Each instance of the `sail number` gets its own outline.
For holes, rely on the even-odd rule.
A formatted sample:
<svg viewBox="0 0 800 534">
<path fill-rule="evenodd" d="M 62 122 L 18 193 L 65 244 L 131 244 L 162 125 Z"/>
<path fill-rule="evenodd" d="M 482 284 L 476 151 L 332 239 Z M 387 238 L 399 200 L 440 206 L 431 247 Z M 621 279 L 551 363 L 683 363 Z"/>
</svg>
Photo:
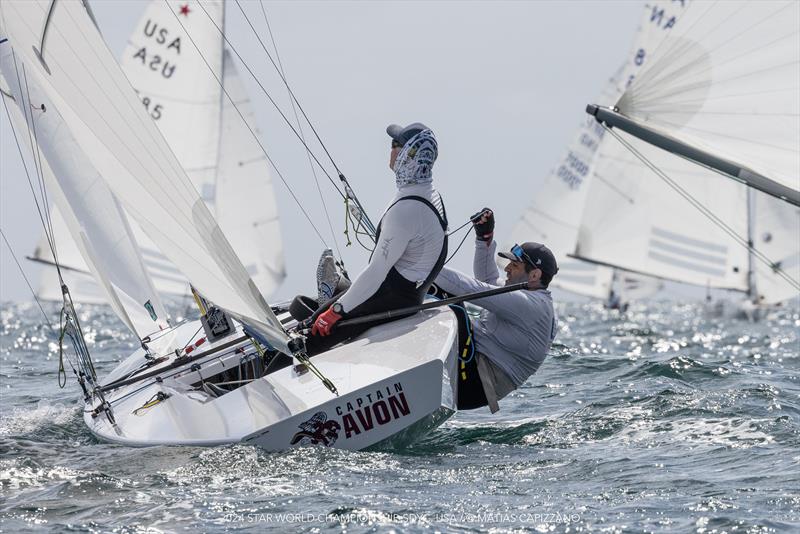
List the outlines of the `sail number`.
<svg viewBox="0 0 800 534">
<path fill-rule="evenodd" d="M 576 189 L 580 188 L 584 178 L 589 173 L 589 166 L 574 154 L 570 152 L 565 161 L 557 170 L 557 176 L 563 180 L 571 189 Z"/>
<path fill-rule="evenodd" d="M 163 109 L 162 104 L 154 104 L 149 97 L 142 97 L 142 102 L 145 108 L 149 113 L 151 117 L 155 120 L 159 120 L 161 118 Z"/>
</svg>

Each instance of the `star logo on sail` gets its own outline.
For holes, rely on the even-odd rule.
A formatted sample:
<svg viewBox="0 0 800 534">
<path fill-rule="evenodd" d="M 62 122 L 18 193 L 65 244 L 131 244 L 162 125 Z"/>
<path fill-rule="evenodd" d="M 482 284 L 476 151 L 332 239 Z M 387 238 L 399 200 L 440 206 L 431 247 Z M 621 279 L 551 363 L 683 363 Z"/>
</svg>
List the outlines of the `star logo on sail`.
<svg viewBox="0 0 800 534">
<path fill-rule="evenodd" d="M 180 14 L 185 16 L 187 17 L 191 10 L 189 8 L 188 4 L 186 4 L 180 7 Z"/>
</svg>

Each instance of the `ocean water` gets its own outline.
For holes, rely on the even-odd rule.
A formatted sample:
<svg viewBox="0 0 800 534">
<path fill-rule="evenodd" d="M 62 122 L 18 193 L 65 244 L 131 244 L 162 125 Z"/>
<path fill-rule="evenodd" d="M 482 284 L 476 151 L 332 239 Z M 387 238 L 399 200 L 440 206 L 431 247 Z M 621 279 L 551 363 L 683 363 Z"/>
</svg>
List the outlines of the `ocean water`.
<svg viewBox="0 0 800 534">
<path fill-rule="evenodd" d="M 63 390 L 57 384 L 57 349 L 54 335 L 41 326 L 42 315 L 33 304 L 3 304 L 0 316 L 0 529 L 4 532 L 375 532 L 669 532 L 726 533 L 800 532 L 800 312 L 796 307 L 775 311 L 759 322 L 706 316 L 701 305 L 664 302 L 635 305 L 625 316 L 593 304 L 559 305 L 560 331 L 550 355 L 537 374 L 504 401 L 498 415 L 484 410 L 459 413 L 423 440 L 404 450 L 350 452 L 320 448 L 304 448 L 270 454 L 249 446 L 128 448 L 97 441 L 82 424 L 79 387 L 71 378 Z M 101 376 L 136 346 L 107 308 L 83 307 L 80 314 Z"/>
</svg>

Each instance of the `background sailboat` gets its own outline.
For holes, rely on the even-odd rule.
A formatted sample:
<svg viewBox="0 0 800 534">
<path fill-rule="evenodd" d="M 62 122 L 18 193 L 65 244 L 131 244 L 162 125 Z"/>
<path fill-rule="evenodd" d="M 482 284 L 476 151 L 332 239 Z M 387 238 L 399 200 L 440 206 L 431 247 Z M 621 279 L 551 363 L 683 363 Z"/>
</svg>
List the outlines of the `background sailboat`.
<svg viewBox="0 0 800 534">
<path fill-rule="evenodd" d="M 607 102 L 619 111 L 596 107 L 598 119 L 634 135 L 619 134 L 621 141 L 604 144 L 594 172 L 615 181 L 616 191 L 593 181 L 589 196 L 593 199 L 583 214 L 575 255 L 587 260 L 688 283 L 746 292 L 755 303 L 775 303 L 797 296 L 800 289 L 800 210 L 793 203 L 800 186 L 800 102 L 797 83 L 800 78 L 800 36 L 796 27 L 800 6 L 795 2 L 744 2 L 716 4 L 695 1 L 684 7 L 681 3 L 653 7 L 651 18 L 666 30 L 662 39 L 648 40 L 636 49 L 638 69 L 632 73 L 620 98 Z M 687 202 L 696 208 L 687 211 Z"/>
<path fill-rule="evenodd" d="M 199 193 L 219 222 L 256 285 L 264 295 L 271 295 L 286 276 L 277 207 L 267 160 L 247 128 L 258 131 L 249 101 L 233 61 L 215 24 L 224 27 L 225 5 L 220 1 L 203 3 L 206 13 L 187 2 L 153 0 L 146 9 L 132 34 L 121 60 L 123 71 Z M 51 214 L 58 247 L 59 260 L 75 300 L 81 302 L 106 302 L 106 297 L 94 281 L 78 248 L 67 232 L 60 211 L 55 207 Z M 189 295 L 188 281 L 160 251 L 135 222 L 130 222 L 146 266 L 158 291 L 164 295 Z M 52 268 L 41 273 L 37 292 L 39 298 L 61 300 L 61 290 Z M 44 235 L 31 257 L 52 266 L 53 258 Z M 247 119 L 247 126 L 225 96 L 226 91 Z M 182 28 L 171 9 L 181 17 Z"/>
<path fill-rule="evenodd" d="M 605 130 L 592 117 L 587 117 L 559 163 L 533 190 L 533 200 L 511 232 L 509 246 L 515 242 L 536 241 L 545 243 L 555 253 L 559 266 L 559 272 L 550 285 L 579 295 L 600 299 L 611 305 L 613 300 L 627 301 L 646 298 L 660 290 L 663 285 L 660 281 L 644 274 L 627 271 L 619 267 L 604 266 L 572 257 L 580 231 L 587 232 L 581 226 L 581 218 L 588 205 L 603 206 L 591 191 L 598 188 L 614 192 L 619 190 L 612 177 L 595 172 L 598 161 L 611 141 L 606 140 Z M 636 53 L 645 43 L 658 37 L 660 19 L 653 16 L 653 10 L 661 9 L 658 3 L 653 7 L 647 6 L 635 38 L 634 53 L 607 83 L 600 97 L 601 102 L 616 99 L 624 89 L 624 85 L 637 68 L 638 61 Z M 668 6 L 670 2 L 661 2 Z"/>
</svg>

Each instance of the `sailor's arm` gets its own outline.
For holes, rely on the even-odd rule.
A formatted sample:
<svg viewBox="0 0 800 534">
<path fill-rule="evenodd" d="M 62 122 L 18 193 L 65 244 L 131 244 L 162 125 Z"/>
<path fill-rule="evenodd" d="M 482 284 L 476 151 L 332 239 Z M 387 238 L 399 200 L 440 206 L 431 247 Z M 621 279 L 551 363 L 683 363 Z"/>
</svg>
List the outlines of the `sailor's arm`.
<svg viewBox="0 0 800 534">
<path fill-rule="evenodd" d="M 386 214 L 382 223 L 381 235 L 367 267 L 357 276 L 352 285 L 339 301 L 342 306 L 344 312 L 350 312 L 377 292 L 390 270 L 403 254 L 414 233 L 416 226 L 413 222 L 418 215 L 413 202 L 401 202 L 392 207 Z"/>
<path fill-rule="evenodd" d="M 494 227 L 495 222 L 493 212 L 490 208 L 483 208 L 483 210 L 471 217 L 476 235 L 475 250 L 473 261 L 473 272 L 476 279 L 491 284 L 502 285 L 498 268 L 495 260 L 495 256 L 497 245 L 493 239 Z"/>
<path fill-rule="evenodd" d="M 525 317 L 530 311 L 531 303 L 521 290 L 500 294 L 469 301 L 471 303 L 495 313 L 500 316 L 512 318 Z M 456 296 L 495 289 L 499 286 L 475 279 L 455 270 L 444 267 L 435 280 L 435 284 L 444 291 L 451 295 Z"/>
<path fill-rule="evenodd" d="M 494 285 L 501 285 L 499 269 L 495 260 L 497 245 L 495 241 L 491 240 L 487 242 L 476 239 L 475 244 L 475 249 L 473 261 L 473 271 L 476 279 Z"/>
</svg>

